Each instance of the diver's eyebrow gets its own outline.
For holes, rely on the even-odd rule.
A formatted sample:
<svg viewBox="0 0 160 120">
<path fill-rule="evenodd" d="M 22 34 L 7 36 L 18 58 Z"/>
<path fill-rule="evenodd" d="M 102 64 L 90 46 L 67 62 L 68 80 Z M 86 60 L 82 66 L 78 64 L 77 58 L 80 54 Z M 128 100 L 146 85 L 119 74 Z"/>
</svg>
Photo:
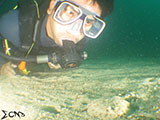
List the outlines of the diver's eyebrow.
<svg viewBox="0 0 160 120">
<path fill-rule="evenodd" d="M 95 19 L 89 18 L 88 17 L 87 22 L 93 22 L 91 23 L 95 22 Z"/>
<path fill-rule="evenodd" d="M 91 11 L 78 4 L 76 1 L 70 0 L 65 0 L 72 3 L 76 5 L 80 8 L 81 8 L 81 9 L 83 12 L 84 13 L 87 15 L 91 15 L 100 17 L 100 15 L 97 15 L 99 14 L 94 11 Z"/>
<path fill-rule="evenodd" d="M 99 16 L 100 17 L 100 15 L 99 15 L 95 12 L 93 12 L 81 6 L 78 6 L 82 9 L 83 13 L 84 13 L 88 15 Z"/>
</svg>

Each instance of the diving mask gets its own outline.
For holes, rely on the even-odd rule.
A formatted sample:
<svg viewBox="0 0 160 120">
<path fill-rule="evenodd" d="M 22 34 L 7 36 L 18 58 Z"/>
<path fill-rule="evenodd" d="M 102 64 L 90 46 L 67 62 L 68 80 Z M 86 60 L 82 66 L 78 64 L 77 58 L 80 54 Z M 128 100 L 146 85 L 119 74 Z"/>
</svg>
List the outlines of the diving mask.
<svg viewBox="0 0 160 120">
<path fill-rule="evenodd" d="M 55 6 L 55 13 L 53 17 L 57 22 L 63 25 L 73 24 L 76 21 L 80 19 L 84 22 L 80 25 L 80 28 L 82 28 L 84 35 L 90 38 L 97 38 L 101 33 L 105 27 L 105 22 L 95 13 L 89 11 L 81 6 L 79 6 L 71 1 L 63 0 L 57 0 Z"/>
</svg>

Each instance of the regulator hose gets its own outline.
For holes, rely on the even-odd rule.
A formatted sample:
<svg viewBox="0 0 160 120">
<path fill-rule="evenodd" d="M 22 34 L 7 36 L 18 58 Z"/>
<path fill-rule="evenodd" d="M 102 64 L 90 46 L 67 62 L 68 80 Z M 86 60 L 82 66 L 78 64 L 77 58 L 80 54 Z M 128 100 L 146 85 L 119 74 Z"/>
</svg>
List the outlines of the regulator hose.
<svg viewBox="0 0 160 120">
<path fill-rule="evenodd" d="M 36 57 L 30 56 L 27 58 L 23 57 L 19 57 L 11 56 L 5 54 L 1 52 L 0 51 L 0 56 L 2 56 L 2 57 L 7 59 L 10 60 L 17 61 L 21 61 L 32 62 L 36 62 Z"/>
</svg>

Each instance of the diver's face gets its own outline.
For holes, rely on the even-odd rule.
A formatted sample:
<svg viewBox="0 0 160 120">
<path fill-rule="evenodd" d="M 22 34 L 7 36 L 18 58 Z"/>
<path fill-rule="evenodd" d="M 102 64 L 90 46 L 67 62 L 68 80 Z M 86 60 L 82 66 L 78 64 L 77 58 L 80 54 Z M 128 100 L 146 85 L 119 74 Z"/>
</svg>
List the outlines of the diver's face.
<svg viewBox="0 0 160 120">
<path fill-rule="evenodd" d="M 49 15 L 46 26 L 47 35 L 52 39 L 54 40 L 57 45 L 62 46 L 63 46 L 63 42 L 61 41 L 66 40 L 70 40 L 74 42 L 75 44 L 80 41 L 80 40 L 84 38 L 85 35 L 84 34 L 82 30 L 82 28 L 76 31 L 71 29 L 72 25 L 76 23 L 76 26 L 79 26 L 82 20 L 80 19 L 79 19 L 73 23 L 65 25 L 63 25 L 59 23 L 53 19 L 53 16 L 55 12 L 53 9 L 55 2 L 55 0 L 51 0 L 49 7 L 47 11 L 48 15 Z M 99 5 L 97 4 L 99 3 L 93 3 L 93 0 L 72 0 L 72 2 L 74 2 L 80 6 L 82 6 L 88 10 L 95 13 L 100 16 L 102 11 L 101 10 Z M 69 1 L 71 0 L 67 0 Z"/>
</svg>

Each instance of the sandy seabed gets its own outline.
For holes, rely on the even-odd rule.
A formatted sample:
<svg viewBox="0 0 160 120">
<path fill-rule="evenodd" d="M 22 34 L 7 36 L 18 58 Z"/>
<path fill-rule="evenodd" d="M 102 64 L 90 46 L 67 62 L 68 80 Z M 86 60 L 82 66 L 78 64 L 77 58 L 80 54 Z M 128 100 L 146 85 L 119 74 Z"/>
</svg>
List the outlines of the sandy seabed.
<svg viewBox="0 0 160 120">
<path fill-rule="evenodd" d="M 8 116 L 5 120 L 160 120 L 160 59 L 152 58 L 110 58 L 103 58 L 105 59 L 89 60 L 85 61 L 80 68 L 76 69 L 68 70 L 62 70 L 51 72 L 38 72 L 30 76 L 22 76 L 18 75 L 13 77 L 0 76 L 0 119 L 5 115 L 1 110 L 5 110 L 7 114 L 12 111 L 19 111 L 23 112 L 26 116 L 20 116 L 20 118 L 16 115 L 12 118 Z"/>
</svg>

